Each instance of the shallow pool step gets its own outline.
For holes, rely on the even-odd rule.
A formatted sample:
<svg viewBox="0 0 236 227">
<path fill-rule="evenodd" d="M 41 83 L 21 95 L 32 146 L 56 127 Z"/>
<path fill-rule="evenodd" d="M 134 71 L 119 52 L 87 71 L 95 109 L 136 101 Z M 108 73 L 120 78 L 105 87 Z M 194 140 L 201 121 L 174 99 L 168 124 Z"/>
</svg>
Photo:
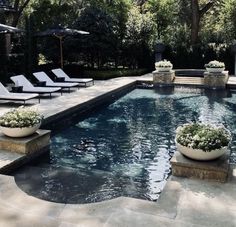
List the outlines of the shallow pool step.
<svg viewBox="0 0 236 227">
<path fill-rule="evenodd" d="M 15 174 L 15 180 L 18 186 L 19 187 L 28 194 L 38 198 L 55 202 L 70 203 L 84 203 L 97 202 L 121 196 L 127 196 L 131 195 L 134 197 L 141 192 L 136 190 L 145 190 L 143 189 L 139 189 L 135 186 L 130 178 L 122 176 L 115 176 L 108 172 L 97 170 L 91 170 L 87 171 L 78 169 L 59 167 L 54 167 L 49 165 L 48 168 L 29 166 Z M 145 191 L 142 192 L 145 196 Z"/>
<path fill-rule="evenodd" d="M 51 167 L 47 168 L 33 167 L 25 167 L 24 171 L 15 174 L 15 180 L 18 186 L 24 191 L 28 194 L 43 199 L 58 202 L 68 203 L 73 203 L 84 202 L 83 200 L 87 197 L 89 198 L 93 193 L 94 188 L 98 188 L 105 184 L 105 181 L 111 177 L 107 175 L 103 172 L 93 171 L 87 172 L 75 169 L 69 168 L 55 168 Z"/>
<path fill-rule="evenodd" d="M 16 180 L 38 180 L 44 178 L 60 178 L 64 180 L 65 179 L 69 176 L 69 177 L 73 175 L 77 175 L 81 177 L 84 176 L 93 175 L 101 178 L 108 175 L 110 176 L 113 175 L 109 172 L 100 170 L 93 169 L 95 170 L 88 170 L 80 168 L 64 167 L 60 167 L 53 165 L 47 164 L 45 164 L 41 166 L 26 166 L 14 174 Z"/>
</svg>

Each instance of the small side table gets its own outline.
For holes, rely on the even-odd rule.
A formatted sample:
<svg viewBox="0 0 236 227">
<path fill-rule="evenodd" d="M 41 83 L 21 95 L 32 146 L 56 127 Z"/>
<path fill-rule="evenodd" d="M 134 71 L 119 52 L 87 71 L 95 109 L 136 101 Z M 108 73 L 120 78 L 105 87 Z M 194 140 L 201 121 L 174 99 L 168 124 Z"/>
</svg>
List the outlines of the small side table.
<svg viewBox="0 0 236 227">
<path fill-rule="evenodd" d="M 58 82 L 65 82 L 65 78 L 63 77 L 55 77 L 55 81 Z"/>
<path fill-rule="evenodd" d="M 13 86 L 12 88 L 12 92 L 15 93 L 19 93 L 23 92 L 23 86 Z"/>
<path fill-rule="evenodd" d="M 46 81 L 38 81 L 35 86 L 38 87 L 45 87 L 46 85 Z"/>
</svg>

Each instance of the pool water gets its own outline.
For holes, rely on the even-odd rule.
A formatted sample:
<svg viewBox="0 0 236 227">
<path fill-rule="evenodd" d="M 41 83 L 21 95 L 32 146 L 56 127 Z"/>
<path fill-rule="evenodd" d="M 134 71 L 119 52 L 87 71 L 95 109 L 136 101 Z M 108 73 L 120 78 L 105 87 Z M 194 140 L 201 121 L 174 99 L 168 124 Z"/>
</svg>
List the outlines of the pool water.
<svg viewBox="0 0 236 227">
<path fill-rule="evenodd" d="M 122 196 L 145 199 L 153 201 L 157 200 L 171 172 L 170 160 L 176 149 L 174 141 L 175 130 L 179 125 L 189 122 L 198 121 L 216 124 L 223 124 L 235 135 L 236 126 L 236 94 L 232 91 L 212 91 L 179 87 L 173 88 L 166 87 L 155 90 L 150 89 L 138 89 L 134 90 L 107 107 L 102 108 L 94 113 L 90 114 L 88 118 L 79 122 L 55 135 L 52 139 L 50 158 L 42 160 L 35 165 L 26 166 L 15 173 L 15 180 L 19 187 L 29 194 L 50 201 L 66 203 L 86 203 L 97 202 Z M 231 162 L 236 162 L 236 153 L 234 153 L 236 141 L 234 136 L 231 146 Z"/>
</svg>

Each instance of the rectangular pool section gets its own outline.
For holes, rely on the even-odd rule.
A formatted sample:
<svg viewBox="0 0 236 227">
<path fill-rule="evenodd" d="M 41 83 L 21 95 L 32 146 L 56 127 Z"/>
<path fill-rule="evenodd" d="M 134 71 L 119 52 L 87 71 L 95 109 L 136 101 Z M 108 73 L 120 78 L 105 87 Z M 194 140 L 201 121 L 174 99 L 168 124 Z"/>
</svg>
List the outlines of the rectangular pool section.
<svg viewBox="0 0 236 227">
<path fill-rule="evenodd" d="M 222 124 L 232 132 L 233 136 L 231 147 L 231 163 L 236 161 L 235 147 L 236 113 L 236 92 L 224 90 L 220 91 L 172 87 L 165 87 L 154 90 L 140 89 L 134 90 L 107 107 L 101 108 L 95 113 L 90 114 L 87 119 L 76 123 L 57 134 L 53 137 L 49 159 L 43 160 L 33 166 L 26 166 L 15 173 L 16 183 L 27 193 L 42 199 L 56 202 L 69 203 L 86 203 L 97 202 L 122 196 L 146 199 L 153 201 L 157 200 L 171 172 L 170 160 L 176 149 L 174 141 L 176 128 L 182 124 L 195 121 L 216 124 Z"/>
</svg>

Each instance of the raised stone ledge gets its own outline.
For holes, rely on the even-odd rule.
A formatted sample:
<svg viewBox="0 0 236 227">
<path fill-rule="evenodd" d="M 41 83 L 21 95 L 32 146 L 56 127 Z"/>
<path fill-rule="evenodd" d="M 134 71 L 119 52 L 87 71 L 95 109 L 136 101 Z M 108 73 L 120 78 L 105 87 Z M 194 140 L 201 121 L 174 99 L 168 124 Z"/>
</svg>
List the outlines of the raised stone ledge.
<svg viewBox="0 0 236 227">
<path fill-rule="evenodd" d="M 15 152 L 23 154 L 30 154 L 39 151 L 45 147 L 49 146 L 50 142 L 50 131 L 48 130 L 44 130 L 39 129 L 37 132 L 30 136 L 21 138 L 13 138 L 0 134 L 0 150 L 8 151 L 11 152 Z"/>
<path fill-rule="evenodd" d="M 172 175 L 180 177 L 184 177 L 210 180 L 220 182 L 226 182 L 229 170 L 228 155 L 224 155 L 221 157 L 215 160 L 211 161 L 196 161 L 188 158 L 184 156 L 177 151 L 171 160 L 172 170 Z"/>
<path fill-rule="evenodd" d="M 156 70 L 152 72 L 153 76 L 153 82 L 154 86 L 163 85 L 169 85 L 173 84 L 173 81 L 175 77 L 175 71 L 172 70 L 167 72 L 160 72 Z"/>
<path fill-rule="evenodd" d="M 204 85 L 209 88 L 218 89 L 226 88 L 225 87 L 229 77 L 228 75 L 228 71 L 224 71 L 220 73 L 216 73 L 204 72 Z"/>
</svg>

